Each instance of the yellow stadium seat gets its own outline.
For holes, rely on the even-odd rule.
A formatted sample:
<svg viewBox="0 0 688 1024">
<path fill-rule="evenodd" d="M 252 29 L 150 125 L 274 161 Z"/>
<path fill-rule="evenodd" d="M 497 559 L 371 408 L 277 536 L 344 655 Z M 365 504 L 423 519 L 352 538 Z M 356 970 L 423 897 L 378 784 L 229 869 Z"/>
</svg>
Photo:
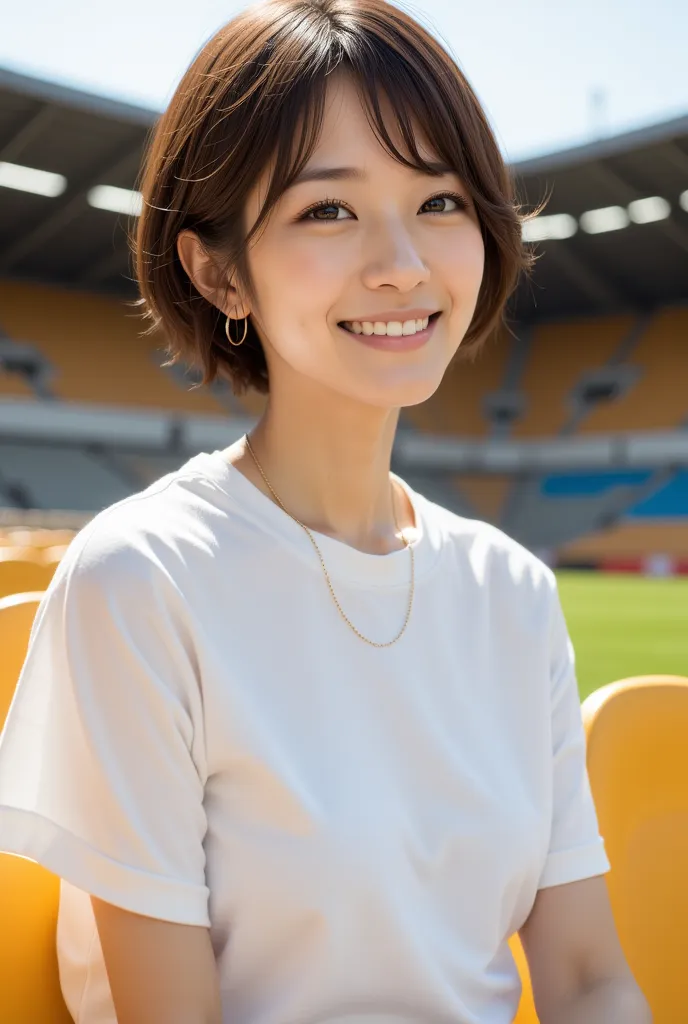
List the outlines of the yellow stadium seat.
<svg viewBox="0 0 688 1024">
<path fill-rule="evenodd" d="M 596 690 L 582 704 L 587 737 L 587 764 L 601 830 L 612 867 L 606 878 L 621 943 L 634 976 L 650 1004 L 655 1024 L 679 1024 L 688 1014 L 688 973 L 685 958 L 684 936 L 688 914 L 688 677 L 659 675 L 628 678 Z"/>
<path fill-rule="evenodd" d="M 64 1005 L 60 988 L 55 942 L 60 878 L 26 858 L 0 853 L 0 897 L 2 928 L 0 935 L 0 1019 L 15 1024 L 72 1024 L 72 1019 Z M 42 593 L 37 592 L 14 595 L 0 599 L 0 649 L 2 653 L 0 664 L 0 728 L 4 723 L 26 653 L 31 627 Z"/>
<path fill-rule="evenodd" d="M 61 992 L 56 949 L 56 932 L 59 901 L 60 879 L 39 865 L 25 858 L 0 853 L 0 887 L 3 929 L 0 941 L 0 1004 L 3 1020 L 15 1024 L 73 1024 L 73 1020 L 64 1003 Z"/>
<path fill-rule="evenodd" d="M 515 934 L 509 941 L 509 946 L 519 971 L 522 984 L 522 994 L 517 1013 L 512 1024 L 538 1024 L 539 1020 L 535 1008 L 528 965 L 519 936 Z"/>
<path fill-rule="evenodd" d="M 16 686 L 26 654 L 31 628 L 39 603 L 43 596 L 43 592 L 24 592 L 0 598 L 0 650 L 2 654 L 0 661 L 0 730 L 2 729 Z"/>
<path fill-rule="evenodd" d="M 36 591 L 44 591 L 48 586 L 56 569 L 56 564 L 48 564 L 44 561 L 42 551 L 24 547 L 0 547 L 0 598 L 15 594 Z"/>
</svg>

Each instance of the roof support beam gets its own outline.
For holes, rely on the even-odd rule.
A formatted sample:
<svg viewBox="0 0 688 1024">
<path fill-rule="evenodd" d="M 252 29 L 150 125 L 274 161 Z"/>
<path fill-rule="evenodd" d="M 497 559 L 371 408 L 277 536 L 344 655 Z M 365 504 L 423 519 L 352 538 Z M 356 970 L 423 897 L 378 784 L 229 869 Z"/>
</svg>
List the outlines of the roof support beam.
<svg viewBox="0 0 688 1024">
<path fill-rule="evenodd" d="M 637 186 L 629 181 L 626 175 L 622 175 L 605 164 L 598 162 L 594 162 L 589 165 L 589 173 L 593 174 L 608 187 L 624 198 L 624 202 L 629 203 L 635 200 L 643 198 L 649 193 L 645 190 L 641 191 Z M 686 253 L 688 253 L 688 232 L 674 220 L 670 218 L 652 223 L 656 230 L 671 240 Z"/>
<path fill-rule="evenodd" d="M 8 162 L 15 162 L 21 155 L 26 146 L 47 129 L 54 117 L 55 112 L 53 107 L 49 104 L 42 104 L 19 128 L 12 131 L 0 144 L 0 160 Z"/>
<path fill-rule="evenodd" d="M 87 204 L 87 192 L 95 184 L 107 182 L 109 178 L 115 178 L 123 175 L 134 178 L 141 156 L 141 145 L 139 144 L 133 149 L 129 148 L 93 167 L 82 178 L 71 181 L 63 194 L 50 205 L 48 215 L 31 229 L 22 235 L 0 255 L 0 274 L 6 273 L 57 233 L 68 226 L 71 221 L 83 211 Z"/>
<path fill-rule="evenodd" d="M 688 183 L 688 154 L 684 153 L 674 141 L 672 141 L 661 147 L 660 152 L 663 157 L 684 176 Z"/>
<path fill-rule="evenodd" d="M 551 241 L 546 246 L 546 258 L 556 264 L 560 270 L 566 274 L 571 281 L 599 306 L 606 311 L 626 307 L 630 304 L 628 296 L 621 292 L 603 277 L 603 272 L 592 269 L 572 251 L 571 246 L 562 241 Z"/>
</svg>

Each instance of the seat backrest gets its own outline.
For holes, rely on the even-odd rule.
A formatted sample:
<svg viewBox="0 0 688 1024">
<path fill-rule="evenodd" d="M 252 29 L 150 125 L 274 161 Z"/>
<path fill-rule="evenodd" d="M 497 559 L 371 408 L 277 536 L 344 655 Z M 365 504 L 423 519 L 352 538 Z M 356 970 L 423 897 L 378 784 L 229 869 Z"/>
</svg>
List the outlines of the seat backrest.
<svg viewBox="0 0 688 1024">
<path fill-rule="evenodd" d="M 22 857 L 0 853 L 0 904 L 2 908 L 0 935 L 0 1018 L 14 1024 L 36 1024 L 42 1022 L 53 1024 L 72 1024 L 72 1019 L 65 1006 L 61 995 L 55 943 L 60 879 L 36 863 Z M 42 592 L 13 595 L 0 600 L 0 730 L 4 724 L 26 653 L 31 628 Z"/>
<path fill-rule="evenodd" d="M 0 902 L 2 906 L 0 937 L 0 1020 L 19 1024 L 74 1024 L 64 1003 L 60 986 L 56 947 L 57 916 L 59 904 L 60 878 L 33 861 L 17 856 L 0 853 Z"/>
<path fill-rule="evenodd" d="M 610 898 L 622 946 L 630 966 L 653 1011 L 654 1024 L 673 1024 L 685 1018 L 688 1006 L 688 977 L 684 946 L 688 907 L 688 678 L 680 676 L 645 676 L 626 679 L 600 688 L 583 701 L 582 710 L 586 728 L 588 770 L 600 826 L 612 868 L 606 876 Z"/>
<path fill-rule="evenodd" d="M 509 941 L 509 946 L 519 972 L 522 984 L 522 994 L 517 1013 L 512 1024 L 538 1024 L 539 1020 L 535 1007 L 528 964 L 525 955 L 518 933 L 515 933 Z"/>
<path fill-rule="evenodd" d="M 39 603 L 44 594 L 41 590 L 0 597 L 0 650 L 2 654 L 0 661 L 0 731 L 4 725 L 5 720 L 26 655 L 31 629 Z"/>
<path fill-rule="evenodd" d="M 14 594 L 32 591 L 43 591 L 48 587 L 56 568 L 55 564 L 46 564 L 40 552 L 27 549 L 21 549 L 1 548 L 0 553 L 0 598 Z"/>
</svg>

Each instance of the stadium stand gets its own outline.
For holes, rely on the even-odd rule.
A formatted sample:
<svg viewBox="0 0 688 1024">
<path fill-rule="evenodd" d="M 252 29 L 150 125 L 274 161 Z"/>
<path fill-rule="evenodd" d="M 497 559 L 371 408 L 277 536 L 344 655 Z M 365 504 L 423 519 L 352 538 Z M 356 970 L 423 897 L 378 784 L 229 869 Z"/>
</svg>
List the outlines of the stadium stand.
<svg viewBox="0 0 688 1024">
<path fill-rule="evenodd" d="M 161 339 L 141 335 L 144 325 L 134 309 L 113 298 L 81 292 L 68 292 L 60 288 L 5 281 L 0 283 L 0 313 L 2 326 L 8 337 L 28 341 L 44 364 L 51 398 L 63 401 L 78 401 L 213 414 L 217 415 L 228 412 L 208 390 L 191 390 L 189 382 L 185 387 L 160 368 L 165 356 Z"/>
<path fill-rule="evenodd" d="M 672 474 L 645 498 L 626 508 L 618 522 L 605 530 L 582 536 L 562 548 L 560 555 L 562 561 L 569 565 L 602 563 L 607 569 L 636 571 L 640 570 L 655 574 L 665 574 L 675 571 L 688 571 L 688 556 L 686 552 L 688 489 L 688 472 L 684 470 Z M 633 474 L 599 474 L 559 479 L 557 486 L 580 493 L 592 490 L 604 493 L 629 483 L 652 480 L 653 474 L 640 472 Z"/>
<path fill-rule="evenodd" d="M 630 356 L 630 366 L 638 371 L 635 386 L 606 403 L 597 402 L 578 429 L 582 433 L 599 434 L 623 430 L 658 429 L 672 429 L 688 426 L 688 307 L 676 307 L 659 310 L 649 323 Z"/>
<path fill-rule="evenodd" d="M 23 445 L 10 443 L 0 445 L 0 454 L 3 478 L 19 481 L 30 496 L 35 507 L 87 509 L 92 505 L 94 494 L 98 494 L 103 505 L 110 504 L 121 499 L 131 492 L 129 484 L 88 452 L 72 448 L 45 444 Z"/>
<path fill-rule="evenodd" d="M 688 118 L 677 119 L 512 165 L 519 198 L 526 211 L 549 195 L 548 207 L 523 231 L 540 255 L 533 280 L 522 282 L 509 305 L 508 323 L 475 360 L 459 355 L 436 394 L 421 405 L 403 411 L 392 465 L 415 487 L 463 515 L 489 520 L 557 564 L 624 564 L 682 571 L 688 556 L 688 387 Z M 196 390 L 197 373 L 183 366 L 164 367 L 164 337 L 142 334 L 125 230 L 136 213 L 136 177 L 154 112 L 0 69 L 0 167 L 32 168 L 63 177 L 54 195 L 0 186 L 0 509 L 5 525 L 59 509 L 75 522 L 167 473 L 198 450 L 226 446 L 253 423 L 266 404 L 261 394 L 235 395 L 226 384 Z"/>
<path fill-rule="evenodd" d="M 29 383 L 20 375 L 15 372 L 8 370 L 3 366 L 0 366 L 0 396 L 4 397 L 8 396 L 23 397 L 28 398 L 33 397 L 34 392 Z"/>
<path fill-rule="evenodd" d="M 511 482 L 510 476 L 480 476 L 464 474 L 454 478 L 453 482 L 458 491 L 469 504 L 474 518 L 478 518 L 495 524 L 499 524 Z"/>
<path fill-rule="evenodd" d="M 562 567 L 582 567 L 601 568 L 610 571 L 643 571 L 649 574 L 670 574 L 674 572 L 688 573 L 688 559 L 686 555 L 686 529 L 685 516 L 682 521 L 663 525 L 622 523 L 583 536 L 561 547 L 559 554 L 559 562 Z"/>
<path fill-rule="evenodd" d="M 573 410 L 569 403 L 570 397 L 577 383 L 586 372 L 611 360 L 633 325 L 634 318 L 627 316 L 588 318 L 561 323 L 543 325 L 534 329 L 529 357 L 521 382 L 525 400 L 525 413 L 512 426 L 512 436 L 521 438 L 549 436 L 562 433 Z"/>
</svg>

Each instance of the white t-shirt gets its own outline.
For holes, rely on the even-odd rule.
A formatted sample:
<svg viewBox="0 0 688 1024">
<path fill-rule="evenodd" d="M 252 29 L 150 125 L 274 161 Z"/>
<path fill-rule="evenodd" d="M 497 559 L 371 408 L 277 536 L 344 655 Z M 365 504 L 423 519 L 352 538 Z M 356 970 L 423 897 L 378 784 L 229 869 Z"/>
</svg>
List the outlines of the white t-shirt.
<svg viewBox="0 0 688 1024">
<path fill-rule="evenodd" d="M 142 915 L 209 927 L 219 972 L 224 1024 L 508 1024 L 520 997 L 520 979 L 506 940 L 526 921 L 539 889 L 605 873 L 609 867 L 589 786 L 573 654 L 552 571 L 533 554 L 491 525 L 454 515 L 405 486 L 416 512 L 416 590 L 409 626 L 399 642 L 383 649 L 364 644 L 336 611 L 318 558 L 306 532 L 216 451 L 199 455 L 148 488 L 100 512 L 74 539 L 37 613 L 26 661 L 0 744 L 0 849 L 36 860 L 63 879 L 57 940 L 62 987 L 68 1007 L 79 1024 L 115 1024 L 116 1019 L 88 893 Z M 355 626 L 381 643 L 394 637 L 405 617 L 411 573 L 408 550 L 375 556 L 316 533 L 337 597 Z"/>
</svg>

